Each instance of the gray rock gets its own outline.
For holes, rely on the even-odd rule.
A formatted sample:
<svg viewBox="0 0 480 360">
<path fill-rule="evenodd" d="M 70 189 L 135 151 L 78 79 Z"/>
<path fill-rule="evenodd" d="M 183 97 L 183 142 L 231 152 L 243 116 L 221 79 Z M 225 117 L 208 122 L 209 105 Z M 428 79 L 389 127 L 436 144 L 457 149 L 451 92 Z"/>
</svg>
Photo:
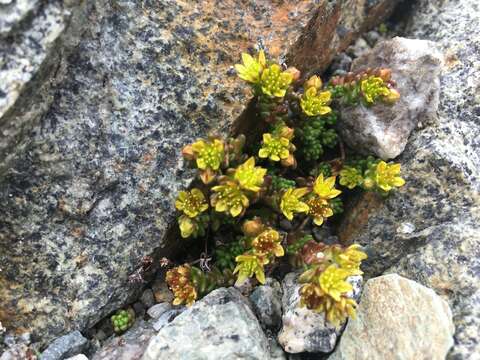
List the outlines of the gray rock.
<svg viewBox="0 0 480 360">
<path fill-rule="evenodd" d="M 119 337 L 113 337 L 106 342 L 93 356 L 90 360 L 139 360 L 143 354 L 150 339 L 154 336 L 156 332 L 153 328 L 152 321 L 147 322 L 142 320 L 139 320 L 129 329 Z"/>
<path fill-rule="evenodd" d="M 76 330 L 53 341 L 45 350 L 41 355 L 41 360 L 61 360 L 72 356 L 80 353 L 87 348 L 88 344 L 88 340 L 77 330 Z"/>
<path fill-rule="evenodd" d="M 146 308 L 150 308 L 151 307 L 155 304 L 155 300 L 153 292 L 151 289 L 145 289 L 142 294 L 140 298 L 141 302 L 145 305 Z"/>
<path fill-rule="evenodd" d="M 69 331 L 89 328 L 110 313 L 133 301 L 142 283 L 132 283 L 145 256 L 169 256 L 176 243 L 168 244 L 166 233 L 175 216 L 173 203 L 178 190 L 189 185 L 192 173 L 183 169 L 179 148 L 212 130 L 225 135 L 247 105 L 246 86 L 235 77 L 232 65 L 239 61 L 240 53 L 261 45 L 269 49 L 271 55 L 282 59 L 293 43 L 290 65 L 324 70 L 335 53 L 357 37 L 361 29 L 382 21 L 398 1 L 361 1 L 354 7 L 339 0 L 322 3 L 306 1 L 264 2 L 197 2 L 168 0 L 140 2 L 135 0 L 64 1 L 4 0 L 0 11 L 0 207 L 3 211 L 0 220 L 0 281 L 2 288 L 0 320 L 6 328 L 15 332 L 31 331 L 42 345 Z M 344 36 L 338 36 L 331 26 L 341 28 Z M 249 124 L 238 122 L 237 130 Z M 311 51 L 313 44 L 319 49 L 318 53 Z"/>
<path fill-rule="evenodd" d="M 316 352 L 322 352 L 327 353 L 332 351 L 342 330 L 334 327 L 327 322 L 323 313 L 320 314 L 299 306 L 300 302 L 299 290 L 301 286 L 297 281 L 299 273 L 289 273 L 284 279 L 282 284 L 283 292 L 282 305 L 283 305 L 282 328 L 278 336 L 279 343 L 287 353 Z M 350 276 L 347 281 L 351 283 L 354 287 L 349 297 L 358 299 L 361 291 L 361 276 Z"/>
<path fill-rule="evenodd" d="M 269 360 L 287 360 L 287 355 L 274 337 L 268 337 L 269 350 L 270 356 Z"/>
<path fill-rule="evenodd" d="M 281 323 L 282 313 L 282 289 L 280 283 L 274 279 L 267 277 L 265 285 L 258 286 L 252 293 L 250 296 L 254 311 L 261 324 L 264 329 L 268 328 L 273 330 L 278 329 Z"/>
<path fill-rule="evenodd" d="M 89 360 L 87 356 L 83 354 L 79 354 L 79 355 L 74 356 L 67 359 L 64 360 Z"/>
<path fill-rule="evenodd" d="M 451 311 L 446 301 L 440 298 L 434 291 L 415 282 L 394 274 L 390 274 L 368 280 L 365 286 L 357 311 L 356 319 L 350 319 L 335 351 L 329 360 L 381 360 L 393 358 L 400 360 L 421 359 L 443 360 L 453 344 L 453 338 L 454 328 Z"/>
<path fill-rule="evenodd" d="M 169 324 L 163 327 L 151 341 L 142 359 L 146 360 L 169 359 L 194 359 L 198 360 L 235 359 L 266 359 L 270 357 L 267 339 L 249 305 L 248 301 L 234 288 L 221 288 L 212 292 L 177 317 Z"/>
<path fill-rule="evenodd" d="M 157 331 L 158 331 L 171 322 L 179 315 L 183 312 L 185 311 L 185 307 L 181 307 L 179 308 L 171 309 L 163 313 L 158 317 L 153 325 L 153 328 Z"/>
<path fill-rule="evenodd" d="M 479 299 L 480 277 L 478 270 L 480 266 L 480 125 L 478 121 L 480 102 L 478 91 L 479 68 L 478 47 L 480 43 L 480 32 L 475 24 L 480 21 L 479 4 L 474 0 L 446 2 L 421 0 L 414 9 L 407 28 L 407 36 L 430 39 L 437 42 L 445 54 L 445 61 L 440 81 L 439 107 L 435 121 L 412 133 L 404 152 L 398 160 L 402 165 L 406 185 L 387 199 L 379 201 L 370 195 L 363 196 L 351 212 L 347 215 L 340 234 L 341 241 L 357 242 L 365 246 L 370 256 L 363 267 L 369 277 L 378 275 L 385 271 L 397 272 L 435 290 L 449 300 L 456 328 L 455 345 L 449 355 L 449 359 L 469 359 L 480 353 L 480 344 L 474 334 L 480 333 L 480 303 Z"/>
<path fill-rule="evenodd" d="M 159 303 L 161 304 L 156 304 L 148 309 L 147 312 L 147 313 L 150 317 L 154 319 L 158 319 L 163 313 L 172 309 L 172 305 L 169 303 Z"/>
<path fill-rule="evenodd" d="M 367 154 L 372 153 L 385 160 L 397 157 L 404 149 L 411 131 L 416 127 L 419 121 L 425 122 L 435 116 L 438 105 L 439 83 L 439 75 L 441 67 L 442 56 L 432 41 L 408 39 L 396 37 L 396 38 L 378 43 L 372 51 L 366 52 L 359 58 L 354 61 L 352 67 L 353 72 L 368 68 L 387 67 L 391 69 L 397 88 L 401 95 L 400 99 L 393 105 L 385 104 L 379 104 L 370 107 L 360 106 L 344 106 L 341 110 L 342 121 L 339 122 L 339 130 L 348 145 L 356 151 Z"/>
</svg>

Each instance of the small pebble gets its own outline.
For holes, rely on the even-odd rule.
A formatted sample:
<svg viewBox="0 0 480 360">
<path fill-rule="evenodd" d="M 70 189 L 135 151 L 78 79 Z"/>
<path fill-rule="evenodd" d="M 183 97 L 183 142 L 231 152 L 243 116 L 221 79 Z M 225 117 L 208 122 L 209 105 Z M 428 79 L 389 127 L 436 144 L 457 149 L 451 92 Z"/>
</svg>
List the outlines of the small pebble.
<svg viewBox="0 0 480 360">
<path fill-rule="evenodd" d="M 172 305 L 169 303 L 159 303 L 161 304 L 157 304 L 151 307 L 147 310 L 147 314 L 152 318 L 154 319 L 158 319 L 162 314 L 172 309 Z"/>
<path fill-rule="evenodd" d="M 148 289 L 144 290 L 141 296 L 140 300 L 144 305 L 146 309 L 150 308 L 151 307 L 155 304 L 155 300 L 153 292 L 151 289 Z"/>
</svg>

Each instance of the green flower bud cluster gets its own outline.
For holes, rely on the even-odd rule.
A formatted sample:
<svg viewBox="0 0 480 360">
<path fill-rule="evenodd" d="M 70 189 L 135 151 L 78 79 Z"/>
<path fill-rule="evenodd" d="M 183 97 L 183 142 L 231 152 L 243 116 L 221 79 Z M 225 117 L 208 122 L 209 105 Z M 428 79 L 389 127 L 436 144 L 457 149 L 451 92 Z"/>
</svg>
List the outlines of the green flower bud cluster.
<svg viewBox="0 0 480 360">
<path fill-rule="evenodd" d="M 335 117 L 329 116 L 327 117 L 314 117 L 309 119 L 302 128 L 297 128 L 296 133 L 302 144 L 299 148 L 305 160 L 310 161 L 316 161 L 320 159 L 324 152 L 324 147 L 332 148 L 337 144 L 338 136 L 335 130 L 331 128 L 326 128 L 326 125 L 332 122 Z"/>
<path fill-rule="evenodd" d="M 217 247 L 214 252 L 215 253 L 216 265 L 221 269 L 229 269 L 234 270 L 236 263 L 235 258 L 240 255 L 246 250 L 244 246 L 244 241 L 241 239 L 227 244 L 225 244 Z"/>
<path fill-rule="evenodd" d="M 344 210 L 343 205 L 343 201 L 340 199 L 342 198 L 336 197 L 338 198 L 334 198 L 329 201 L 330 208 L 332 209 L 334 215 L 340 214 L 343 213 Z"/>
<path fill-rule="evenodd" d="M 309 241 L 313 241 L 313 237 L 310 235 L 305 235 L 294 242 L 294 243 L 287 245 L 286 249 L 286 253 L 289 255 L 294 255 L 298 254 L 301 250 Z"/>
<path fill-rule="evenodd" d="M 191 266 L 191 280 L 194 287 L 197 293 L 198 297 L 202 297 L 217 288 L 222 287 L 226 287 L 234 285 L 235 278 L 231 269 L 224 269 L 222 270 L 216 267 L 214 267 L 207 272 L 201 270 L 201 269 Z"/>
<path fill-rule="evenodd" d="M 271 189 L 275 192 L 282 190 L 285 190 L 291 188 L 295 188 L 296 184 L 294 180 L 290 180 L 281 176 L 280 176 L 272 174 L 270 176 L 272 180 L 271 181 Z"/>
<path fill-rule="evenodd" d="M 330 164 L 326 162 L 321 162 L 310 171 L 310 175 L 316 177 L 318 177 L 321 173 L 326 178 L 332 176 L 332 168 Z"/>
<path fill-rule="evenodd" d="M 111 317 L 111 320 L 115 333 L 119 334 L 124 332 L 133 325 L 135 318 L 135 316 L 133 310 L 128 311 L 121 309 L 123 310 L 119 310 L 116 314 Z"/>
</svg>

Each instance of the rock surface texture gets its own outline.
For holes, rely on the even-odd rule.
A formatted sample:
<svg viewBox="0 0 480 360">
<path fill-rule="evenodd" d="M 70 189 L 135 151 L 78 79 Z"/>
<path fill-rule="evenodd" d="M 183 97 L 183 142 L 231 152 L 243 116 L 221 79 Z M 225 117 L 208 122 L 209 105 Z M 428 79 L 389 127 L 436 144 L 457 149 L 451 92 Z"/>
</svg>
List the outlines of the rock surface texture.
<svg viewBox="0 0 480 360">
<path fill-rule="evenodd" d="M 371 107 L 359 106 L 351 106 L 341 109 L 341 121 L 339 125 L 340 132 L 348 145 L 357 151 L 367 154 L 373 153 L 384 160 L 393 159 L 403 152 L 410 134 L 419 122 L 427 122 L 435 117 L 438 106 L 439 86 L 439 77 L 443 56 L 436 48 L 436 44 L 430 41 L 397 37 L 393 39 L 381 42 L 371 51 L 356 59 L 353 63 L 351 71 L 355 72 L 371 68 L 387 67 L 391 69 L 396 86 L 401 95 L 400 99 L 394 105 L 380 104 Z"/>
<path fill-rule="evenodd" d="M 234 288 L 221 288 L 212 292 L 177 317 L 169 324 L 163 327 L 150 342 L 142 360 L 173 359 L 219 360 L 224 359 L 269 359 L 270 355 L 267 339 L 247 300 Z"/>
<path fill-rule="evenodd" d="M 434 121 L 413 132 L 403 154 L 396 160 L 401 163 L 406 185 L 384 201 L 368 194 L 362 197 L 348 216 L 340 237 L 345 241 L 358 242 L 365 246 L 370 256 L 363 267 L 369 276 L 378 275 L 385 271 L 391 271 L 415 280 L 431 288 L 448 299 L 451 305 L 456 329 L 454 347 L 448 355 L 448 359 L 477 359 L 480 352 L 478 337 L 480 330 L 480 197 L 480 125 L 478 121 L 480 113 L 480 64 L 478 54 L 480 46 L 480 32 L 477 25 L 480 20 L 480 4 L 474 0 L 452 1 L 421 0 L 414 8 L 407 27 L 406 36 L 435 41 L 446 57 L 440 81 L 439 107 Z"/>
<path fill-rule="evenodd" d="M 142 320 L 138 321 L 120 337 L 112 337 L 111 339 L 107 340 L 100 350 L 95 353 L 91 360 L 140 360 L 150 340 L 156 333 L 152 325 L 153 319 L 147 322 Z"/>
<path fill-rule="evenodd" d="M 282 313 L 282 288 L 279 282 L 271 278 L 267 278 L 265 285 L 258 286 L 252 293 L 250 297 L 254 311 L 262 326 L 266 329 L 278 330 L 281 323 Z"/>
<path fill-rule="evenodd" d="M 314 312 L 306 308 L 299 307 L 300 299 L 299 290 L 301 286 L 297 281 L 299 273 L 289 273 L 284 279 L 282 284 L 283 292 L 282 303 L 283 307 L 282 326 L 281 330 L 278 335 L 278 342 L 287 353 L 318 352 L 322 352 L 327 353 L 332 351 L 342 330 L 330 325 L 325 319 L 325 315 Z M 361 286 L 362 280 L 361 276 L 351 276 L 346 280 L 353 285 L 352 298 L 358 299 L 361 291 Z"/>
<path fill-rule="evenodd" d="M 443 360 L 453 344 L 453 338 L 454 328 L 451 311 L 446 301 L 439 297 L 434 291 L 415 282 L 394 274 L 369 279 L 366 284 L 357 309 L 357 318 L 349 320 L 337 348 L 329 360 L 381 360 L 388 359 L 407 360 L 420 359 Z"/>
<path fill-rule="evenodd" d="M 309 54 L 308 66 L 325 68 L 338 48 L 346 47 L 360 29 L 383 21 L 397 1 L 361 1 L 361 12 L 353 12 L 341 1 L 236 1 L 232 0 L 182 1 L 166 0 L 141 2 L 132 0 L 66 1 L 18 1 L 0 3 L 0 159 L 0 320 L 10 333 L 20 334 L 31 330 L 41 345 L 71 330 L 87 328 L 127 302 L 139 287 L 127 282 L 146 255 L 169 255 L 171 246 L 166 237 L 167 230 L 174 217 L 173 201 L 178 189 L 188 185 L 192 174 L 184 171 L 179 149 L 211 129 L 224 134 L 243 109 L 248 97 L 243 86 L 236 78 L 232 65 L 239 60 L 241 51 L 251 51 L 258 45 L 267 47 L 271 55 L 282 57 L 294 43 L 291 65 L 299 64 Z M 334 30 L 336 40 L 316 54 L 310 53 L 312 43 Z"/>
</svg>

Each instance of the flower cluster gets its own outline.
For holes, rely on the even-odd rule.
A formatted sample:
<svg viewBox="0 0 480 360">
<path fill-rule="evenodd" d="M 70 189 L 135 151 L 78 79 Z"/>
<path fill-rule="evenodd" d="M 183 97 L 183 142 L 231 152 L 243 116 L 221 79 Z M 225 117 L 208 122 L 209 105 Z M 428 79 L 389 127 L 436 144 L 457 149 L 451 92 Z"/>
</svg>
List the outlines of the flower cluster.
<svg viewBox="0 0 480 360">
<path fill-rule="evenodd" d="M 325 115 L 331 112 L 332 110 L 329 106 L 331 99 L 331 92 L 328 90 L 324 91 L 320 91 L 322 83 L 319 77 L 313 75 L 305 84 L 305 91 L 300 100 L 300 105 L 305 115 L 311 117 L 316 116 Z"/>
<path fill-rule="evenodd" d="M 259 218 L 255 218 L 245 222 L 242 227 L 245 235 L 250 244 L 250 248 L 243 254 L 236 257 L 237 265 L 233 274 L 238 273 L 237 284 L 242 284 L 248 278 L 255 276 L 258 281 L 263 284 L 265 280 L 264 266 L 268 264 L 277 257 L 283 257 L 285 252 L 281 242 L 281 237 L 279 232 L 272 228 L 265 226 Z"/>
<path fill-rule="evenodd" d="M 344 186 L 350 189 L 357 187 L 361 187 L 366 190 L 375 191 L 385 194 L 389 192 L 394 188 L 403 186 L 405 183 L 404 179 L 400 177 L 401 165 L 397 163 L 387 163 L 381 160 L 376 160 L 370 157 L 363 161 L 353 162 L 349 165 L 344 166 L 340 173 L 340 185 Z"/>
<path fill-rule="evenodd" d="M 167 271 L 166 277 L 166 281 L 169 287 L 173 291 L 174 296 L 173 305 L 179 305 L 183 304 L 190 305 L 197 299 L 197 292 L 192 280 L 192 268 L 189 264 L 185 264 L 174 268 Z"/>
<path fill-rule="evenodd" d="M 347 316 L 354 316 L 356 304 L 351 295 L 352 289 L 349 277 L 362 274 L 360 266 L 366 255 L 358 245 L 345 246 L 320 242 L 322 233 L 312 225 L 322 226 L 327 220 L 343 211 L 341 195 L 356 187 L 385 194 L 405 184 L 400 175 L 400 165 L 371 158 L 353 160 L 352 150 L 343 146 L 336 129 L 337 118 L 341 114 L 334 108 L 340 103 L 372 106 L 378 102 L 389 103 L 399 99 L 389 70 L 378 69 L 331 79 L 325 86 L 319 76 L 312 76 L 302 83 L 300 72 L 294 68 L 287 68 L 266 58 L 264 50 L 255 55 L 242 54 L 242 64 L 235 65 L 238 76 L 251 86 L 254 96 L 252 111 L 248 113 L 256 123 L 257 133 L 250 131 L 248 139 L 243 135 L 224 139 L 212 135 L 184 147 L 182 152 L 187 164 L 197 169 L 198 176 L 189 190 L 179 192 L 175 203 L 182 238 L 197 238 L 190 255 L 195 257 L 195 251 L 203 252 L 189 263 L 169 268 L 165 279 L 174 296 L 173 303 L 190 305 L 209 292 L 221 286 L 240 285 L 251 277 L 251 284 L 266 282 L 266 273 L 275 275 L 278 270 L 290 266 L 303 268 L 305 272 L 298 278 L 302 285 L 300 291 L 302 305 L 319 312 L 324 312 L 328 321 L 337 326 L 343 323 Z M 117 328 L 121 331 L 129 320 L 123 314 L 116 319 Z"/>
<path fill-rule="evenodd" d="M 300 290 L 301 300 L 301 305 L 317 312 L 325 312 L 327 320 L 334 325 L 338 326 L 342 324 L 348 316 L 354 317 L 356 304 L 355 300 L 351 298 L 352 285 L 347 281 L 349 276 L 363 274 L 360 269 L 361 261 L 367 258 L 365 253 L 361 251 L 358 245 L 353 245 L 349 247 L 345 248 L 339 245 L 326 246 L 321 244 L 317 245 L 313 244 L 312 248 L 318 252 L 314 255 L 310 253 L 310 268 L 300 276 L 299 281 L 303 284 Z"/>
<path fill-rule="evenodd" d="M 185 238 L 192 236 L 196 237 L 204 234 L 205 226 L 208 221 L 208 217 L 203 216 L 203 214 L 209 207 L 204 195 L 200 189 L 195 188 L 190 191 L 180 191 L 177 199 L 175 205 L 178 210 L 182 211 L 183 214 L 178 219 L 181 236 Z"/>
<path fill-rule="evenodd" d="M 367 106 L 370 106 L 381 100 L 386 103 L 394 103 L 399 99 L 400 95 L 398 91 L 394 88 L 395 83 L 391 78 L 391 70 L 384 68 L 364 71 L 357 73 L 350 73 L 344 76 L 339 76 L 332 78 L 329 84 L 329 88 L 333 97 L 338 99 L 347 104 L 354 105 L 360 102 Z"/>
</svg>

